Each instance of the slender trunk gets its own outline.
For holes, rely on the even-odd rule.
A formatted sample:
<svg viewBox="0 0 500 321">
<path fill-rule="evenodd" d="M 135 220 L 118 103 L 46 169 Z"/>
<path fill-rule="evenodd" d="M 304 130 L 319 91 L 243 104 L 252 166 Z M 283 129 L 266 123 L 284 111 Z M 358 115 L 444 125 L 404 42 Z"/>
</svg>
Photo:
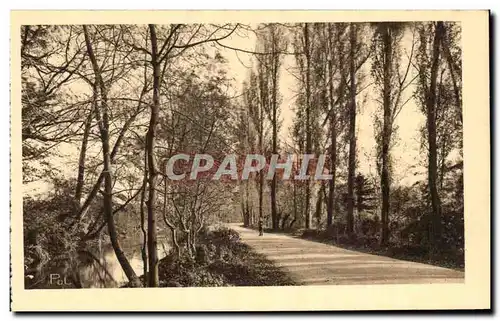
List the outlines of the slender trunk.
<svg viewBox="0 0 500 321">
<path fill-rule="evenodd" d="M 246 214 L 248 218 L 248 224 L 249 226 L 253 224 L 253 222 L 251 222 L 251 215 L 249 203 L 249 182 L 247 179 L 245 182 L 244 180 L 245 188 L 245 208 Z"/>
<path fill-rule="evenodd" d="M 296 181 L 293 181 L 293 209 L 294 213 L 293 220 L 290 225 L 290 229 L 291 228 L 293 224 L 297 219 L 297 212 L 298 214 L 297 205 L 297 196 L 296 185 Z"/>
<path fill-rule="evenodd" d="M 315 216 L 316 218 L 316 229 L 319 229 L 321 224 L 321 216 L 323 209 L 322 210 L 323 198 L 325 186 L 324 184 L 321 184 L 321 186 L 319 190 L 318 191 L 318 196 L 316 202 Z"/>
<path fill-rule="evenodd" d="M 278 106 L 277 101 L 277 93 L 278 87 L 277 88 L 279 61 L 279 54 L 276 50 L 277 42 L 276 31 L 273 26 L 271 29 L 271 39 L 270 39 L 272 47 L 271 64 L 271 113 L 272 135 L 272 153 L 277 155 L 278 126 L 277 119 L 277 110 Z M 279 228 L 279 219 L 277 207 L 277 199 L 276 195 L 277 191 L 277 177 L 275 173 L 271 183 L 271 207 L 272 229 L 277 231 Z"/>
<path fill-rule="evenodd" d="M 439 242 L 441 230 L 441 208 L 439 196 L 437 188 L 437 179 L 438 175 L 437 170 L 437 144 L 436 140 L 437 135 L 436 130 L 436 92 L 439 63 L 440 44 L 443 36 L 444 29 L 442 20 L 436 23 L 434 40 L 433 43 L 433 49 L 429 91 L 427 95 L 427 119 L 428 141 L 429 150 L 428 167 L 428 182 L 431 199 L 432 211 L 430 226 L 430 243 L 435 249 Z"/>
<path fill-rule="evenodd" d="M 439 142 L 437 137 L 436 140 L 437 140 L 436 144 L 438 149 L 437 153 L 438 173 L 439 180 L 437 181 L 438 191 L 439 195 L 442 191 L 444 182 L 444 178 L 446 162 L 446 155 L 447 141 L 446 137 L 449 137 L 448 131 L 448 127 L 444 127 L 444 132 L 441 133 L 441 141 Z M 440 77 L 439 84 L 436 84 L 438 88 L 436 94 L 437 95 L 436 100 L 436 105 L 439 107 L 442 103 L 442 92 L 443 74 L 442 72 Z M 436 110 L 436 119 L 444 117 L 445 113 L 444 108 L 440 108 L 441 113 L 438 117 Z"/>
<path fill-rule="evenodd" d="M 165 225 L 167 225 L 171 231 L 172 243 L 175 246 L 176 252 L 177 257 L 180 258 L 181 254 L 181 249 L 177 239 L 177 230 L 173 224 L 168 220 L 167 213 L 168 205 L 167 207 L 168 201 L 168 194 L 167 177 L 165 177 L 164 180 L 164 188 L 163 193 L 164 191 L 163 206 L 163 218 Z M 166 174 L 167 168 L 167 162 L 165 162 L 164 166 L 164 170 Z"/>
<path fill-rule="evenodd" d="M 463 121 L 462 116 L 462 102 L 460 90 L 459 86 L 457 82 L 457 77 L 461 78 L 461 75 L 456 74 L 458 68 L 453 61 L 453 58 L 450 49 L 450 45 L 449 38 L 445 34 L 444 25 L 443 28 L 443 39 L 441 40 L 441 44 L 449 69 L 451 77 L 453 88 L 458 118 L 461 125 Z"/>
<path fill-rule="evenodd" d="M 241 210 L 243 221 L 243 223 L 244 227 L 248 227 L 248 219 L 245 206 L 245 202 L 244 199 L 242 199 L 240 204 L 241 206 Z"/>
<path fill-rule="evenodd" d="M 258 173 L 259 177 L 259 220 L 262 219 L 263 219 L 263 194 L 264 178 L 261 172 Z"/>
<path fill-rule="evenodd" d="M 285 215 L 281 223 L 281 230 L 285 230 L 286 223 L 288 220 L 290 216 L 288 213 L 287 215 Z"/>
<path fill-rule="evenodd" d="M 332 175 L 332 179 L 329 182 L 328 196 L 327 205 L 327 227 L 332 226 L 333 222 L 335 202 L 336 175 L 336 131 L 333 127 L 331 131 L 332 142 L 330 160 L 331 164 L 330 165 L 330 174 Z M 331 126 L 336 127 L 332 123 Z"/>
<path fill-rule="evenodd" d="M 196 223 L 196 215 L 198 199 L 200 184 L 200 183 L 199 179 L 196 183 L 196 188 L 194 198 L 192 203 L 190 216 L 189 229 L 190 236 L 188 244 L 192 250 L 193 256 L 196 254 L 196 230 L 197 232 Z M 201 152 L 204 153 L 205 149 L 204 147 Z M 208 140 L 211 138 L 207 138 L 207 142 L 208 144 Z"/>
<path fill-rule="evenodd" d="M 333 74 L 333 44 L 331 32 L 331 28 L 329 28 L 328 33 L 329 36 L 330 54 L 328 66 L 329 74 L 329 94 L 330 118 L 330 135 L 331 139 L 330 158 L 330 173 L 333 177 L 329 182 L 327 205 L 327 227 L 332 226 L 333 222 L 335 202 L 336 173 L 337 153 L 337 120 L 336 118 L 337 114 L 334 108 L 334 97 Z M 340 52 L 339 59 L 339 65 L 343 68 L 343 56 Z M 343 72 L 342 71 L 341 89 L 338 93 L 343 96 Z"/>
<path fill-rule="evenodd" d="M 382 155 L 381 184 L 382 198 L 381 221 L 382 228 L 380 241 L 382 245 L 386 245 L 389 240 L 389 217 L 390 205 L 389 201 L 390 189 L 389 156 L 389 151 L 391 131 L 392 124 L 391 123 L 391 71 L 392 56 L 391 39 L 389 32 L 389 27 L 385 24 L 383 39 L 385 56 L 384 54 L 384 77 L 383 100 L 383 119 L 382 142 Z"/>
<path fill-rule="evenodd" d="M 253 224 L 253 217 L 251 216 L 249 202 L 249 192 L 250 184 L 248 180 L 245 180 L 241 182 L 243 183 L 245 187 L 245 193 L 243 203 L 244 209 L 244 213 L 246 216 L 246 227 L 254 225 Z M 245 112 L 246 117 L 245 134 L 245 138 L 244 140 L 245 146 L 244 150 L 247 152 L 251 149 L 249 145 L 250 145 L 249 141 L 250 133 L 250 127 L 249 125 L 251 120 L 250 119 L 249 111 Z"/>
<path fill-rule="evenodd" d="M 143 285 L 146 287 L 148 283 L 148 268 L 147 245 L 147 232 L 145 226 L 145 214 L 144 210 L 145 200 L 145 195 L 147 186 L 148 172 L 148 166 L 147 161 L 148 157 L 146 149 L 144 150 L 145 154 L 144 155 L 144 170 L 143 183 L 141 189 L 140 211 L 141 221 L 141 231 L 143 236 L 141 250 L 141 256 L 143 263 Z"/>
<path fill-rule="evenodd" d="M 312 149 L 311 134 L 311 121 L 310 90 L 310 59 L 311 61 L 310 53 L 309 28 L 308 23 L 305 23 L 304 26 L 305 56 L 306 60 L 306 154 L 310 154 Z M 310 190 L 311 188 L 309 179 L 306 182 L 306 189 L 305 220 L 305 228 L 308 229 L 310 228 Z"/>
<path fill-rule="evenodd" d="M 272 125 L 273 129 L 272 140 L 272 153 L 277 155 L 277 109 L 276 92 L 277 88 L 276 83 L 276 73 L 273 76 L 273 90 L 272 95 L 273 95 L 272 118 Z M 273 230 L 277 230 L 279 226 L 278 225 L 277 202 L 276 198 L 277 188 L 277 178 L 276 173 L 273 177 L 271 184 L 271 204 L 272 226 Z M 276 70 L 275 66 L 272 67 Z"/>
<path fill-rule="evenodd" d="M 193 258 L 193 253 L 191 243 L 191 235 L 190 230 L 184 230 L 184 232 L 186 236 L 186 247 L 189 257 Z"/>
<path fill-rule="evenodd" d="M 109 138 L 109 120 L 106 89 L 92 47 L 88 32 L 87 27 L 83 26 L 85 40 L 88 54 L 91 61 L 96 81 L 98 85 L 101 97 L 101 111 L 97 110 L 96 115 L 100 130 L 103 154 L 103 164 L 104 188 L 104 211 L 107 223 L 110 240 L 116 256 L 120 264 L 132 287 L 140 287 L 140 282 L 136 274 L 125 255 L 118 240 L 118 235 L 114 221 L 113 212 L 112 191 L 113 187 L 111 171 L 112 171 Z M 102 120 L 100 113 L 102 111 Z"/>
<path fill-rule="evenodd" d="M 264 121 L 263 116 L 264 118 L 264 111 L 265 97 L 266 96 L 262 95 L 261 100 L 261 104 L 259 108 L 259 135 L 258 139 L 259 147 L 259 151 L 261 155 L 264 153 L 263 142 L 263 138 L 264 132 L 263 134 L 264 127 L 263 123 Z M 259 192 L 258 190 L 259 196 L 259 222 L 263 221 L 263 198 L 264 178 L 263 173 L 264 172 L 260 171 L 258 173 L 258 177 L 259 181 L 258 186 Z"/>
<path fill-rule="evenodd" d="M 75 190 L 75 200 L 77 207 L 76 207 L 79 211 L 83 187 L 84 183 L 85 167 L 86 154 L 88 143 L 88 138 L 89 138 L 93 115 L 96 108 L 97 100 L 97 92 L 96 88 L 93 88 L 93 93 L 94 91 L 92 106 L 90 111 L 86 119 L 85 124 L 81 147 L 80 149 L 79 162 L 79 167 L 78 171 L 77 182 Z"/>
<path fill-rule="evenodd" d="M 453 68 L 453 63 L 451 60 L 451 53 L 449 52 L 449 48 L 445 51 L 447 58 L 448 64 L 450 69 L 450 73 L 452 81 L 454 93 L 456 107 L 457 109 L 457 118 L 461 125 L 463 123 L 462 110 L 462 106 L 460 90 L 458 85 L 454 69 Z"/>
<path fill-rule="evenodd" d="M 444 177 L 446 169 L 446 148 L 447 148 L 446 144 L 446 140 L 445 139 L 442 143 L 440 161 L 439 180 L 439 187 L 440 185 L 439 191 L 441 191 L 443 190 L 444 182 Z M 447 135 L 447 133 L 444 134 Z"/>
<path fill-rule="evenodd" d="M 390 188 L 388 164 L 387 165 L 388 159 L 388 154 L 383 151 L 382 160 L 382 171 L 381 180 L 382 198 L 381 227 L 382 227 L 381 240 L 380 241 L 382 245 L 387 245 L 389 238 L 389 217 L 388 219 L 389 214 L 390 206 L 389 202 Z M 383 146 L 383 150 L 387 147 Z"/>
<path fill-rule="evenodd" d="M 356 85 L 355 81 L 356 75 L 355 61 L 356 35 L 356 27 L 354 23 L 351 23 L 350 28 L 350 53 L 349 57 L 350 63 L 350 97 L 349 122 L 349 146 L 348 169 L 348 186 L 347 209 L 347 224 L 346 228 L 349 235 L 352 236 L 354 232 L 354 183 L 356 159 L 356 139 L 355 134 L 356 112 Z"/>
<path fill-rule="evenodd" d="M 157 243 L 157 229 L 156 214 L 154 209 L 156 198 L 156 180 L 158 173 L 155 155 L 155 142 L 156 130 L 159 113 L 159 96 L 160 76 L 157 41 L 155 26 L 150 23 L 149 27 L 151 39 L 151 63 L 153 71 L 153 103 L 151 106 L 151 115 L 146 139 L 146 143 L 148 155 L 148 199 L 147 203 L 148 217 L 148 252 L 149 268 L 148 287 L 158 287 L 159 283 L 158 268 Z"/>
</svg>

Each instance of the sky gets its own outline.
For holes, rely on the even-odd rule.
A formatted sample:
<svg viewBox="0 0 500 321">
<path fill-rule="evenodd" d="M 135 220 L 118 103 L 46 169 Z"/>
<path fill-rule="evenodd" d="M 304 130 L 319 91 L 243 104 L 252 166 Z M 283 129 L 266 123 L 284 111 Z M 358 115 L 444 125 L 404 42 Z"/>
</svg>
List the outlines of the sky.
<svg viewBox="0 0 500 321">
<path fill-rule="evenodd" d="M 410 185 L 422 178 L 422 174 L 426 170 L 422 167 L 422 163 L 425 158 L 420 149 L 420 135 L 419 130 L 424 123 L 425 118 L 414 99 L 410 99 L 398 116 L 395 124 L 398 128 L 395 147 L 391 150 L 394 163 L 394 179 L 401 184 Z M 364 90 L 358 97 L 358 112 L 356 121 L 357 143 L 358 171 L 364 174 L 374 176 L 376 175 L 375 151 L 375 143 L 373 123 L 374 112 L 379 108 L 379 104 L 375 99 L 375 92 L 372 85 Z M 286 55 L 280 70 L 280 78 L 279 89 L 282 96 L 281 111 L 281 116 L 283 123 L 279 136 L 280 140 L 291 142 L 289 130 L 295 115 L 293 108 L 295 103 L 296 81 L 289 71 L 294 65 L 295 58 L 290 55 Z M 228 61 L 228 76 L 234 78 L 234 87 L 241 92 L 241 84 L 247 79 L 252 63 L 252 54 L 221 48 L 220 52 Z M 232 47 L 251 51 L 255 51 L 256 37 L 248 32 L 246 35 L 237 35 L 223 41 L 222 43 Z M 403 50 L 411 53 L 412 33 L 407 31 L 402 42 Z M 410 97 L 414 90 L 414 85 L 410 85 L 405 91 L 403 101 Z M 369 72 L 370 60 L 365 65 L 365 72 Z M 404 57 L 401 64 L 406 66 L 408 60 Z M 367 82 L 371 81 L 368 77 Z M 415 175 L 418 171 L 419 175 Z"/>
</svg>

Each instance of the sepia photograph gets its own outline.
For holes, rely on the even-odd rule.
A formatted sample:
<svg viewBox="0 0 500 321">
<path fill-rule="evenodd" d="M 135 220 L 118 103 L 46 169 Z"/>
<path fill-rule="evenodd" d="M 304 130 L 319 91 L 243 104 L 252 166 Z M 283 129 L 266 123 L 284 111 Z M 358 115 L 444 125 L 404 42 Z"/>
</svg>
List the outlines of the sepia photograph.
<svg viewBox="0 0 500 321">
<path fill-rule="evenodd" d="M 108 297 L 103 288 L 113 288 L 133 299 L 148 288 L 187 288 L 208 295 L 229 287 L 249 300 L 262 291 L 317 291 L 323 295 L 333 288 L 338 297 L 349 286 L 363 294 L 367 286 L 379 286 L 373 294 L 414 285 L 418 296 L 435 295 L 433 307 L 448 307 L 433 290 L 420 291 L 420 286 L 441 286 L 456 294 L 479 274 L 489 278 L 489 248 L 474 250 L 489 240 L 489 181 L 466 186 L 487 191 L 487 201 L 465 220 L 466 206 L 464 176 L 489 177 L 488 12 L 437 12 L 438 19 L 417 14 L 372 14 L 346 16 L 325 12 L 319 17 L 295 15 L 251 15 L 237 20 L 228 13 L 219 13 L 219 19 L 183 19 L 162 19 L 160 10 L 149 24 L 147 13 L 136 24 L 134 19 L 90 19 L 81 23 L 43 19 L 43 11 L 25 19 L 20 11 L 11 33 L 17 85 L 12 87 L 12 137 L 19 139 L 18 153 L 13 151 L 12 166 L 18 170 L 11 183 L 18 196 L 11 209 L 13 260 L 21 260 L 12 273 L 20 282 L 15 290 L 27 296 L 54 293 Z M 474 19 L 487 27 L 476 33 L 486 51 L 478 50 L 486 64 L 478 78 L 466 78 L 465 61 L 472 58 L 464 34 Z M 467 103 L 463 82 L 472 87 L 476 81 L 487 86 Z M 483 303 L 489 300 L 488 287 L 476 287 L 472 293 Z M 484 261 L 471 263 L 465 252 L 483 253 Z M 471 167 L 475 147 L 485 163 Z M 482 135 L 471 148 L 465 135 Z M 487 239 L 469 236 L 468 230 L 484 235 Z M 484 268 L 470 273 L 469 263 Z M 484 117 L 465 126 L 468 117 Z M 207 309 L 193 301 L 191 310 Z M 273 309 L 291 309 L 289 305 L 273 305 Z"/>
</svg>

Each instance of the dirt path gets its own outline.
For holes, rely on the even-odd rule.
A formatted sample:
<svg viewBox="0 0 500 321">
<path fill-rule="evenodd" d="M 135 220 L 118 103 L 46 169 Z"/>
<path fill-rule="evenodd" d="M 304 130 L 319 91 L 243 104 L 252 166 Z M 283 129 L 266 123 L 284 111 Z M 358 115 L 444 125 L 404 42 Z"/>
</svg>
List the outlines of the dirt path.
<svg viewBox="0 0 500 321">
<path fill-rule="evenodd" d="M 287 235 L 266 233 L 260 238 L 257 231 L 241 227 L 241 224 L 230 224 L 231 228 L 239 232 L 243 241 L 254 248 L 258 252 L 265 255 L 290 274 L 299 284 L 310 285 L 335 284 L 367 284 L 422 283 L 459 283 L 464 282 L 464 272 L 418 263 L 400 260 L 343 249 L 335 246 L 301 239 Z"/>
</svg>

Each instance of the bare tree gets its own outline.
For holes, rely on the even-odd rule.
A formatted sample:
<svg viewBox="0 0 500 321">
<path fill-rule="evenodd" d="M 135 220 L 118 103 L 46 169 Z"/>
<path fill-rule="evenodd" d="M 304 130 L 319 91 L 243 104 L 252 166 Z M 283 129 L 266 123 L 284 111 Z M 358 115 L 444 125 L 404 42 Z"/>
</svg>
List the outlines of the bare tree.
<svg viewBox="0 0 500 321">
<path fill-rule="evenodd" d="M 381 181 L 382 200 L 381 215 L 381 221 L 382 227 L 380 243 L 386 245 L 389 240 L 389 225 L 391 177 L 391 170 L 392 166 L 391 162 L 390 151 L 395 133 L 395 121 L 402 108 L 409 100 L 403 102 L 401 98 L 404 90 L 411 82 L 406 81 L 411 66 L 413 54 L 413 40 L 411 51 L 408 55 L 408 61 L 406 66 L 401 67 L 401 45 L 405 32 L 405 25 L 401 23 L 382 22 L 374 24 L 374 33 L 372 42 L 373 50 L 372 74 L 377 89 L 381 98 L 382 116 L 376 116 L 376 133 L 378 148 L 378 155 L 377 160 Z"/>
<path fill-rule="evenodd" d="M 284 51 L 286 44 L 284 40 L 284 34 L 280 27 L 276 24 L 269 24 L 259 33 L 260 37 L 260 51 L 270 54 L 268 54 L 257 57 L 259 64 L 259 84 L 267 88 L 261 88 L 261 92 L 263 96 L 261 100 L 263 104 L 264 111 L 267 115 L 272 128 L 271 147 L 272 154 L 278 154 L 278 134 L 280 127 L 279 115 L 280 109 L 280 97 L 278 85 L 279 81 L 279 70 L 282 62 L 282 58 L 280 52 Z M 277 176 L 274 174 L 271 184 L 271 207 L 272 229 L 279 229 L 279 218 L 277 208 Z"/>
<path fill-rule="evenodd" d="M 354 184 L 356 161 L 356 138 L 355 134 L 356 116 L 356 58 L 357 36 L 357 26 L 355 23 L 351 23 L 349 28 L 350 40 L 350 53 L 349 58 L 350 80 L 350 91 L 349 126 L 349 150 L 348 173 L 348 184 L 347 207 L 347 232 L 351 237 L 354 232 Z"/>
<path fill-rule="evenodd" d="M 444 25 L 442 21 L 426 25 L 421 25 L 419 30 L 420 38 L 420 45 L 418 59 L 419 83 L 418 83 L 426 116 L 426 123 L 428 150 L 428 186 L 432 209 L 429 222 L 429 236 L 430 244 L 434 249 L 439 241 L 441 230 L 441 206 L 437 183 L 438 175 L 437 152 L 436 106 L 437 102 L 437 89 L 438 77 L 441 49 L 441 44 L 444 34 Z"/>
<path fill-rule="evenodd" d="M 324 124 L 329 120 L 330 154 L 330 174 L 333 176 L 329 183 L 327 202 L 327 226 L 332 226 L 334 214 L 336 192 L 335 190 L 337 177 L 338 147 L 337 143 L 342 129 L 342 113 L 344 112 L 342 106 L 345 100 L 346 85 L 346 69 L 344 65 L 345 57 L 344 34 L 347 28 L 345 24 L 327 24 L 328 52 L 328 107 L 325 119 Z M 337 85 L 335 82 L 336 73 L 340 76 Z"/>
<path fill-rule="evenodd" d="M 99 110 L 95 113 L 99 127 L 102 145 L 103 163 L 104 189 L 103 195 L 104 197 L 104 210 L 111 242 L 116 256 L 131 285 L 137 287 L 141 285 L 136 274 L 125 255 L 118 240 L 118 236 L 113 216 L 113 211 L 112 190 L 113 188 L 111 168 L 111 153 L 109 139 L 109 114 L 107 96 L 107 88 L 101 76 L 100 69 L 94 54 L 92 45 L 87 26 L 84 25 L 83 27 L 88 55 L 93 67 L 96 85 L 96 89 L 98 89 L 101 103 Z"/>
</svg>

